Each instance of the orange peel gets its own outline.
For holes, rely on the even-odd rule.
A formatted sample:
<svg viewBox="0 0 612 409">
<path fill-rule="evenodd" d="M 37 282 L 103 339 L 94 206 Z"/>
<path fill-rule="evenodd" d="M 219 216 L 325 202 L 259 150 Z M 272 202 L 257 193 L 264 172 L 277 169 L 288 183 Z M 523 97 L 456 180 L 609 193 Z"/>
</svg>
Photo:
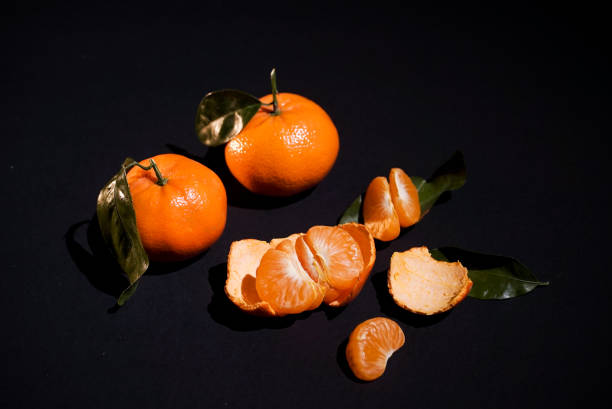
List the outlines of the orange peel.
<svg viewBox="0 0 612 409">
<path fill-rule="evenodd" d="M 431 315 L 447 311 L 455 306 L 466 297 L 472 286 L 472 282 L 468 276 L 468 270 L 459 262 L 446 262 L 433 259 L 427 247 L 413 247 L 405 252 L 397 252 L 393 253 L 388 274 L 388 285 L 389 291 L 397 305 L 414 313 L 425 315 Z"/>
</svg>

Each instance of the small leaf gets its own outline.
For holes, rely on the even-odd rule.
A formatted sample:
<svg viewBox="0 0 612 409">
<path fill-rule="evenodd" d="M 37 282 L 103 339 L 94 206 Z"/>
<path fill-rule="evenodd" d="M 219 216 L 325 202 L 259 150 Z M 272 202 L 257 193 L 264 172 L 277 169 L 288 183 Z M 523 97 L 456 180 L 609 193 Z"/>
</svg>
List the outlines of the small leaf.
<svg viewBox="0 0 612 409">
<path fill-rule="evenodd" d="M 485 254 L 473 252 L 454 247 L 444 247 L 430 251 L 432 256 L 438 260 L 449 261 L 453 262 L 459 260 L 468 270 L 468 275 L 474 284 L 468 296 L 480 299 L 506 299 L 516 297 L 527 293 L 539 286 L 548 285 L 548 282 L 539 281 L 533 273 L 517 260 L 509 257 Z"/>
<path fill-rule="evenodd" d="M 456 151 L 451 158 L 436 170 L 431 178 L 426 181 L 419 177 L 411 177 L 412 180 L 416 187 L 419 194 L 419 200 L 421 208 L 421 214 L 424 215 L 428 212 L 442 194 L 447 191 L 451 191 L 459 189 L 465 184 L 466 178 L 466 168 L 462 152 Z"/>
<path fill-rule="evenodd" d="M 359 223 L 359 218 L 362 202 L 362 195 L 359 195 L 351 204 L 342 215 L 338 223 L 338 224 L 355 223 Z"/>
<path fill-rule="evenodd" d="M 145 272 L 149 265 L 149 260 L 141 241 L 136 224 L 136 220 L 126 175 L 130 165 L 137 163 L 129 157 L 123 163 L 120 170 L 100 191 L 97 202 L 97 215 L 102 236 L 129 281 L 130 285 L 120 296 L 122 303 L 130 297 L 135 289 L 134 285 Z"/>
<path fill-rule="evenodd" d="M 208 146 L 216 146 L 221 145 L 227 142 L 238 134 L 258 111 L 261 106 L 261 102 L 255 97 L 243 91 L 231 90 L 225 90 L 213 91 L 204 96 L 197 108 L 197 113 L 195 121 L 195 129 L 199 139 L 202 143 Z"/>
<path fill-rule="evenodd" d="M 131 284 L 124 290 L 122 292 L 119 296 L 117 301 L 117 305 L 119 306 L 123 306 L 126 301 L 134 294 L 138 286 L 139 282 L 140 281 L 137 281 L 132 284 Z"/>
</svg>

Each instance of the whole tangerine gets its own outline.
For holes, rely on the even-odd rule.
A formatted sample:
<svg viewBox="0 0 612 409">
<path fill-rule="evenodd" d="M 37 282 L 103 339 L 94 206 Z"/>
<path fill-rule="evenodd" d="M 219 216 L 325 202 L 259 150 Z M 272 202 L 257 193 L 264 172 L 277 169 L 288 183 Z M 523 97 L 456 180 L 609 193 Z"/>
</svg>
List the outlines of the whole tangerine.
<svg viewBox="0 0 612 409">
<path fill-rule="evenodd" d="M 127 177 L 139 234 L 144 248 L 151 260 L 158 261 L 182 261 L 201 253 L 219 239 L 225 227 L 227 211 L 227 198 L 225 188 L 219 177 L 209 168 L 184 156 L 175 154 L 163 154 L 144 160 L 129 170 Z"/>
<path fill-rule="evenodd" d="M 271 196 L 290 196 L 314 187 L 327 175 L 333 166 L 337 157 L 339 148 L 339 139 L 336 127 L 326 112 L 313 101 L 297 94 L 276 92 L 275 78 L 273 73 L 273 93 L 261 98 L 262 106 L 241 132 L 227 143 L 225 150 L 225 157 L 228 168 L 236 179 L 251 192 Z"/>
</svg>

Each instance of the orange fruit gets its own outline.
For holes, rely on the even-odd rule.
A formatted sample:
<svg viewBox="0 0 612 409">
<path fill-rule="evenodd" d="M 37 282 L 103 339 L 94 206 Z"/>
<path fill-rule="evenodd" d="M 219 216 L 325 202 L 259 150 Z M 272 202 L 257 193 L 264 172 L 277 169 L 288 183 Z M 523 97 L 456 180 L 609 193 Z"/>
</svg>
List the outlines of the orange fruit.
<svg viewBox="0 0 612 409">
<path fill-rule="evenodd" d="M 349 366 L 354 374 L 357 378 L 366 381 L 371 381 L 377 379 L 384 373 L 389 357 L 396 351 L 404 345 L 405 340 L 404 333 L 397 323 L 389 319 L 381 317 L 377 317 L 365 321 L 358 325 L 351 333 L 346 348 L 346 356 Z"/>
<path fill-rule="evenodd" d="M 392 201 L 389 184 L 385 177 L 380 176 L 373 179 L 367 188 L 363 204 L 363 210 L 364 224 L 374 237 L 382 241 L 390 241 L 398 237 L 400 232 L 400 223 L 399 218 Z"/>
<path fill-rule="evenodd" d="M 164 181 L 162 186 L 154 169 L 144 170 L 137 166 L 129 170 L 127 178 L 134 209 L 138 231 L 144 248 L 151 260 L 158 261 L 179 261 L 193 257 L 210 247 L 221 235 L 225 227 L 227 208 L 226 192 L 223 184 L 217 175 L 204 165 L 183 156 L 174 154 L 162 154 L 139 163 L 147 168 L 153 159 Z"/>
<path fill-rule="evenodd" d="M 452 308 L 464 299 L 471 290 L 472 282 L 468 276 L 468 270 L 459 262 L 447 262 L 434 260 L 426 247 L 416 247 L 401 253 L 397 252 L 393 253 L 388 274 L 388 288 L 395 302 L 401 307 L 415 313 L 426 315 L 430 315 L 446 311 Z"/>
<path fill-rule="evenodd" d="M 293 234 L 286 238 L 272 240 L 269 244 L 260 240 L 246 239 L 232 243 L 228 257 L 228 274 L 225 290 L 231 301 L 244 311 L 259 315 L 282 315 L 298 313 L 316 308 L 323 302 L 335 307 L 344 305 L 356 297 L 367 279 L 375 260 L 375 250 L 373 238 L 364 226 L 356 223 L 340 227 L 314 226 L 305 233 Z"/>
<path fill-rule="evenodd" d="M 421 212 L 418 192 L 410 177 L 401 168 L 392 168 L 389 175 L 389 179 L 381 176 L 374 178 L 369 185 L 365 195 L 363 206 L 363 215 L 365 225 L 374 237 L 382 241 L 390 241 L 398 237 L 401 227 L 408 227 L 418 222 L 421 216 Z"/>
<path fill-rule="evenodd" d="M 391 197 L 393 204 L 398 216 L 401 227 L 408 227 L 417 223 L 421 216 L 421 212 L 418 192 L 410 177 L 400 168 L 392 168 L 389 175 L 389 181 Z"/>
<path fill-rule="evenodd" d="M 339 148 L 339 140 L 336 128 L 326 112 L 314 102 L 304 97 L 289 93 L 281 93 L 276 95 L 278 100 L 278 111 L 264 104 L 239 134 L 229 141 L 225 148 L 225 157 L 228 168 L 236 179 L 250 191 L 258 194 L 274 196 L 290 196 L 316 186 L 329 172 L 336 159 Z M 262 103 L 270 104 L 273 100 L 273 94 L 261 98 Z"/>
</svg>

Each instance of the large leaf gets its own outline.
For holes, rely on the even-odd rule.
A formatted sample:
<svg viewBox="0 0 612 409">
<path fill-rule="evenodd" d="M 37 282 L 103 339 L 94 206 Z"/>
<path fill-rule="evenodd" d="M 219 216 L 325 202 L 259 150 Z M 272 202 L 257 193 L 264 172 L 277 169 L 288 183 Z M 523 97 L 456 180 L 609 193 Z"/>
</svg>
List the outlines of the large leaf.
<svg viewBox="0 0 612 409">
<path fill-rule="evenodd" d="M 466 178 L 466 168 L 462 152 L 456 151 L 451 158 L 436 170 L 430 179 L 426 180 L 419 177 L 411 177 L 412 180 L 416 187 L 419 194 L 419 200 L 421 208 L 421 214 L 424 215 L 428 212 L 442 194 L 448 191 L 456 190 L 460 188 L 465 184 Z"/>
<path fill-rule="evenodd" d="M 468 275 L 474 284 L 468 296 L 481 299 L 508 299 L 528 293 L 537 287 L 550 284 L 538 280 L 536 276 L 520 262 L 513 258 L 474 252 L 454 247 L 444 247 L 430 251 L 432 256 L 438 260 L 449 261 L 460 261 L 468 270 Z"/>
<path fill-rule="evenodd" d="M 342 215 L 339 220 L 338 224 L 353 223 L 359 223 L 359 218 L 362 202 L 362 195 L 359 195 L 351 204 L 347 209 Z"/>
<path fill-rule="evenodd" d="M 224 144 L 237 135 L 246 125 L 257 112 L 261 106 L 261 102 L 255 97 L 243 91 L 231 90 L 225 90 L 213 91 L 204 96 L 197 108 L 197 113 L 195 121 L 195 129 L 199 139 L 202 143 L 208 146 L 216 146 Z"/>
<path fill-rule="evenodd" d="M 120 170 L 100 191 L 97 202 L 97 215 L 103 238 L 129 281 L 130 285 L 120 296 L 119 301 L 123 304 L 132 294 L 136 288 L 135 284 L 148 268 L 149 260 L 141 241 L 136 224 L 136 219 L 126 175 L 129 168 L 136 162 L 129 157 L 123 163 Z"/>
</svg>

